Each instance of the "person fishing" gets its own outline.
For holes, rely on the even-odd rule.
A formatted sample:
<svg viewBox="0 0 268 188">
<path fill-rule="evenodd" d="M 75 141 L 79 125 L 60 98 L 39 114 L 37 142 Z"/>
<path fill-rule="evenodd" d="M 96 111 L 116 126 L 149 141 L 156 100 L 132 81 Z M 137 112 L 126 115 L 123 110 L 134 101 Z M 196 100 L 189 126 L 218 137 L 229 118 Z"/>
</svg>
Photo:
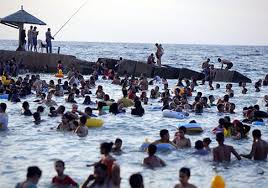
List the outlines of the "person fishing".
<svg viewBox="0 0 268 188">
<path fill-rule="evenodd" d="M 52 44 L 51 40 L 53 39 L 54 41 L 54 36 L 53 38 L 51 34 L 51 30 L 49 27 L 48 29 L 45 35 L 46 35 L 46 44 L 47 42 L 46 49 L 47 53 L 52 53 Z"/>
</svg>

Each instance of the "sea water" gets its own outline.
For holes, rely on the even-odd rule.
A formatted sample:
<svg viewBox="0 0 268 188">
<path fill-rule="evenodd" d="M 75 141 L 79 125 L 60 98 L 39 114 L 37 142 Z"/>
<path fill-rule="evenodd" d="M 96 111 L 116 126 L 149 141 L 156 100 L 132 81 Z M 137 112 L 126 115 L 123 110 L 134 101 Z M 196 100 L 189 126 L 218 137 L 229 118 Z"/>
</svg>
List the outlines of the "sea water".
<svg viewBox="0 0 268 188">
<path fill-rule="evenodd" d="M 87 168 L 85 164 L 92 164 L 100 159 L 99 144 L 106 141 L 113 141 L 118 137 L 123 140 L 123 154 L 115 157 L 121 168 L 121 187 L 129 187 L 128 178 L 133 173 L 140 172 L 144 178 L 146 188 L 154 188 L 173 187 L 178 181 L 178 172 L 180 168 L 185 166 L 191 168 L 192 177 L 189 181 L 201 188 L 209 188 L 212 176 L 219 175 L 223 176 L 228 188 L 252 187 L 266 188 L 268 181 L 267 162 L 256 162 L 245 159 L 238 161 L 233 157 L 231 163 L 218 165 L 212 162 L 212 156 L 201 157 L 192 155 L 193 149 L 180 150 L 158 155 L 167 163 L 166 167 L 152 170 L 142 167 L 142 159 L 148 155 L 138 149 L 146 139 L 153 141 L 159 138 L 159 131 L 164 128 L 169 130 L 172 140 L 178 124 L 195 120 L 201 124 L 204 129 L 204 134 L 187 136 L 191 139 L 192 147 L 195 141 L 209 136 L 212 140 L 211 147 L 216 147 L 215 135 L 210 132 L 217 125 L 218 119 L 222 117 L 217 115 L 215 106 L 208 110 L 200 116 L 191 113 L 189 118 L 182 120 L 164 118 L 161 111 L 150 111 L 150 107 L 162 105 L 156 100 L 149 100 L 149 105 L 143 105 L 146 111 L 143 117 L 130 116 L 130 108 L 125 114 L 113 115 L 106 115 L 99 117 L 105 121 L 104 127 L 90 129 L 87 138 L 79 138 L 75 134 L 67 132 L 59 132 L 55 130 L 60 121 L 60 117 L 52 118 L 48 117 L 48 106 L 41 116 L 44 121 L 39 125 L 34 125 L 32 117 L 21 116 L 21 103 L 15 104 L 2 100 L 8 104 L 7 112 L 9 116 L 9 131 L 0 133 L 0 187 L 14 187 L 15 183 L 25 179 L 27 166 L 38 165 L 44 171 L 38 187 L 44 188 L 49 187 L 52 177 L 56 175 L 54 168 L 54 161 L 58 159 L 65 161 L 66 165 L 65 173 L 69 175 L 80 184 L 93 172 L 93 168 Z M 219 46 L 163 44 L 165 51 L 163 58 L 163 63 L 177 67 L 184 67 L 199 71 L 201 62 L 208 58 L 218 67 L 217 58 L 222 57 L 231 60 L 234 64 L 233 69 L 243 73 L 254 81 L 261 79 L 268 73 L 267 63 L 268 57 L 268 47 L 252 46 Z M 103 43 L 63 42 L 54 42 L 54 48 L 61 47 L 61 53 L 74 55 L 81 59 L 96 61 L 98 57 L 122 58 L 146 61 L 147 56 L 155 50 L 153 44 Z M 268 87 L 262 87 L 260 93 L 255 93 L 254 84 L 247 84 L 248 94 L 243 96 L 238 84 L 234 84 L 234 97 L 229 100 L 236 104 L 236 114 L 224 114 L 230 116 L 232 120 L 237 119 L 242 120 L 242 107 L 252 105 L 259 104 L 262 110 L 266 111 L 263 101 L 263 96 L 268 93 Z M 230 144 L 240 153 L 250 153 L 252 139 L 250 131 L 250 139 L 240 140 L 226 139 L 226 144 Z M 122 96 L 120 86 L 110 85 L 111 81 L 99 80 L 95 84 L 104 86 L 104 92 L 109 94 L 115 101 Z M 225 94 L 225 83 L 221 83 L 221 88 L 210 91 L 208 85 L 199 85 L 195 90 L 203 92 L 204 97 L 213 94 L 217 100 Z M 17 41 L 0 41 L 0 49 L 6 49 L 15 50 Z M 38 104 L 32 101 L 37 100 L 34 94 L 21 101 L 29 101 L 31 111 L 35 112 Z M 64 104 L 67 110 L 71 110 L 71 104 L 65 103 L 64 97 L 52 97 L 59 105 Z M 262 131 L 264 140 L 268 140 L 268 131 L 266 126 L 252 126 L 251 131 L 256 127 Z M 41 78 L 47 81 L 56 79 L 52 74 L 41 74 Z M 83 111 L 86 106 L 82 105 L 83 98 L 75 98 L 79 106 L 79 110 Z M 170 90 L 175 86 L 177 80 L 169 80 Z M 92 99 L 95 100 L 95 87 L 92 91 Z M 160 90 L 164 88 L 158 83 Z M 189 100 L 193 102 L 193 97 Z"/>
</svg>

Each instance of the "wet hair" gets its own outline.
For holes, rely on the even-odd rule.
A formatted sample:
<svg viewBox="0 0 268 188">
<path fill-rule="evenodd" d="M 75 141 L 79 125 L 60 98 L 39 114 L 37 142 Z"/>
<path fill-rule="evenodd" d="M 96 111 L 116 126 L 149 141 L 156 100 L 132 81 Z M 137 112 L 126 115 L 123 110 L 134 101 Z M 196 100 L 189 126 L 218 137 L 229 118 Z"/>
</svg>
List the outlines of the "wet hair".
<svg viewBox="0 0 268 188">
<path fill-rule="evenodd" d="M 216 89 L 219 89 L 220 88 L 220 84 L 218 82 L 216 85 Z"/>
<path fill-rule="evenodd" d="M 55 164 L 60 163 L 64 168 L 65 166 L 65 165 L 64 161 L 60 160 L 56 160 L 58 161 L 55 161 Z"/>
<path fill-rule="evenodd" d="M 65 109 L 65 106 L 61 105 L 60 105 L 57 110 L 58 110 L 58 113 L 64 113 Z"/>
<path fill-rule="evenodd" d="M 105 153 L 110 153 L 112 149 L 113 143 L 112 142 L 108 143 L 109 142 L 103 142 L 105 143 L 101 143 L 100 148 L 105 150 L 107 152 Z"/>
<path fill-rule="evenodd" d="M 34 114 L 33 112 L 33 118 L 36 120 L 40 120 L 40 113 L 39 112 L 35 112 Z"/>
<path fill-rule="evenodd" d="M 81 122 L 84 126 L 86 124 L 87 118 L 86 116 L 81 116 L 80 119 L 80 124 Z"/>
<path fill-rule="evenodd" d="M 196 96 L 194 100 L 196 101 L 194 102 L 199 102 L 200 101 L 200 97 L 198 96 Z"/>
<path fill-rule="evenodd" d="M 29 103 L 26 101 L 24 101 L 22 105 L 23 109 L 25 109 L 29 107 Z"/>
<path fill-rule="evenodd" d="M 129 179 L 129 183 L 131 187 L 132 188 L 139 188 L 143 187 L 143 178 L 141 174 L 139 173 L 134 173 L 136 174 L 132 174 Z"/>
<path fill-rule="evenodd" d="M 218 62 L 221 62 L 221 58 L 218 58 Z"/>
<path fill-rule="evenodd" d="M 184 126 L 180 126 L 179 129 L 179 131 L 183 131 L 185 135 L 186 131 L 186 127 Z"/>
<path fill-rule="evenodd" d="M 42 106 L 38 106 L 37 108 L 37 112 L 42 112 L 40 113 L 44 112 L 44 107 Z"/>
<path fill-rule="evenodd" d="M 204 138 L 203 141 L 204 142 L 208 144 L 208 146 L 211 142 L 211 139 L 207 137 L 208 138 Z"/>
<path fill-rule="evenodd" d="M 229 95 L 224 95 L 223 100 L 226 102 L 230 101 L 229 100 Z"/>
<path fill-rule="evenodd" d="M 6 103 L 0 103 L 0 108 L 1 108 L 3 112 L 5 112 L 7 107 Z"/>
<path fill-rule="evenodd" d="M 161 138 L 165 135 L 169 133 L 170 132 L 166 129 L 162 129 L 160 132 L 160 136 Z"/>
<path fill-rule="evenodd" d="M 262 137 L 261 136 L 261 131 L 258 129 L 254 129 L 252 132 L 252 136 L 258 138 Z"/>
<path fill-rule="evenodd" d="M 51 112 L 55 111 L 55 107 L 51 106 L 53 107 L 50 107 L 49 111 Z"/>
<path fill-rule="evenodd" d="M 198 123 L 194 120 L 192 120 L 188 123 Z"/>
<path fill-rule="evenodd" d="M 259 112 L 260 108 L 259 105 L 254 105 L 254 109 L 258 110 Z"/>
<path fill-rule="evenodd" d="M 219 142 L 223 142 L 224 140 L 224 134 L 222 133 L 217 133 L 216 136 L 216 140 Z"/>
<path fill-rule="evenodd" d="M 213 95 L 209 95 L 208 99 L 209 97 L 209 101 L 210 100 L 215 97 Z"/>
<path fill-rule="evenodd" d="M 195 149 L 199 150 L 203 149 L 204 146 L 202 141 L 201 140 L 197 140 L 195 143 Z"/>
<path fill-rule="evenodd" d="M 154 155 L 155 154 L 157 150 L 157 146 L 154 144 L 150 144 L 148 147 L 148 152 L 150 156 Z"/>
<path fill-rule="evenodd" d="M 137 108 L 142 108 L 141 102 L 138 100 L 136 101 L 135 102 L 134 107 Z"/>
<path fill-rule="evenodd" d="M 116 138 L 115 143 L 122 143 L 122 139 L 118 138 Z"/>
<path fill-rule="evenodd" d="M 190 174 L 190 169 L 185 167 L 181 168 L 179 172 L 184 174 L 188 177 L 190 177 L 191 173 Z"/>
<path fill-rule="evenodd" d="M 92 108 L 88 107 L 86 107 L 85 110 L 85 112 L 87 112 L 92 114 Z"/>
<path fill-rule="evenodd" d="M 220 125 L 224 125 L 225 123 L 225 119 L 224 118 L 220 118 L 218 121 L 218 122 Z"/>
<path fill-rule="evenodd" d="M 42 173 L 42 171 L 38 168 L 40 167 L 34 166 L 30 166 L 29 168 L 28 166 L 27 173 L 26 177 L 28 178 L 31 178 L 36 176 L 41 177 Z"/>
<path fill-rule="evenodd" d="M 202 97 L 202 92 L 197 92 L 197 96 Z"/>
</svg>

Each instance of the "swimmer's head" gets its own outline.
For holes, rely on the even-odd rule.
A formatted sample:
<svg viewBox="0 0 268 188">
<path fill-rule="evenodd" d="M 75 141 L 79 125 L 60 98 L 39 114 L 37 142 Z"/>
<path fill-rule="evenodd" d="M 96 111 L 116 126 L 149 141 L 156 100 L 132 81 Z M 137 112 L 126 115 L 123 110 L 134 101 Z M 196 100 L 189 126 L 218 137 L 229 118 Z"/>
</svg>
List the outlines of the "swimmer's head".
<svg viewBox="0 0 268 188">
<path fill-rule="evenodd" d="M 156 152 L 157 150 L 157 146 L 153 144 L 150 144 L 148 147 L 148 152 L 149 156 L 153 156 Z"/>
<path fill-rule="evenodd" d="M 58 160 L 54 162 L 56 163 L 54 164 L 56 172 L 59 174 L 57 175 L 62 175 L 64 171 L 65 167 L 65 164 L 62 160 Z"/>
<path fill-rule="evenodd" d="M 181 184 L 185 185 L 186 184 L 187 184 L 191 174 L 190 171 L 190 169 L 185 167 L 184 167 L 180 169 L 179 173 L 179 177 Z"/>
</svg>

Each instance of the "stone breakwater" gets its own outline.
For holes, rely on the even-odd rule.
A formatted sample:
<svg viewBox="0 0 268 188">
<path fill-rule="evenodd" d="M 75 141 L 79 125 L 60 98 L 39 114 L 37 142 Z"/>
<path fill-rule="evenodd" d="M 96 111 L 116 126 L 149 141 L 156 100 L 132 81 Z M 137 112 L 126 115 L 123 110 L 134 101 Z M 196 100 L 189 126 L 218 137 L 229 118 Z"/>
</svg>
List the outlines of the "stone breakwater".
<svg viewBox="0 0 268 188">
<path fill-rule="evenodd" d="M 31 72 L 41 72 L 56 73 L 57 69 L 57 64 L 59 60 L 61 60 L 66 72 L 73 67 L 75 67 L 83 74 L 91 74 L 93 71 L 96 63 L 78 59 L 75 56 L 59 54 L 49 54 L 43 53 L 25 52 L 12 51 L 0 50 L 0 61 L 4 61 L 12 59 L 14 57 L 17 62 L 22 62 L 26 69 L 27 69 Z M 163 77 L 167 79 L 173 79 L 184 78 L 189 79 L 194 78 L 198 80 L 204 79 L 204 74 L 196 71 L 185 68 L 177 68 L 169 66 L 164 66 L 160 67 L 149 65 L 144 62 L 137 61 L 124 59 L 118 67 L 118 73 L 121 77 L 126 74 L 137 76 L 143 75 L 150 78 L 157 76 Z M 247 82 L 251 83 L 251 79 L 247 77 L 236 71 L 229 71 L 220 69 L 216 69 L 216 75 L 214 81 L 227 82 L 232 82 L 237 83 L 241 81 Z M 107 58 L 99 58 L 98 61 L 106 64 L 109 69 L 114 69 L 119 60 Z"/>
</svg>

